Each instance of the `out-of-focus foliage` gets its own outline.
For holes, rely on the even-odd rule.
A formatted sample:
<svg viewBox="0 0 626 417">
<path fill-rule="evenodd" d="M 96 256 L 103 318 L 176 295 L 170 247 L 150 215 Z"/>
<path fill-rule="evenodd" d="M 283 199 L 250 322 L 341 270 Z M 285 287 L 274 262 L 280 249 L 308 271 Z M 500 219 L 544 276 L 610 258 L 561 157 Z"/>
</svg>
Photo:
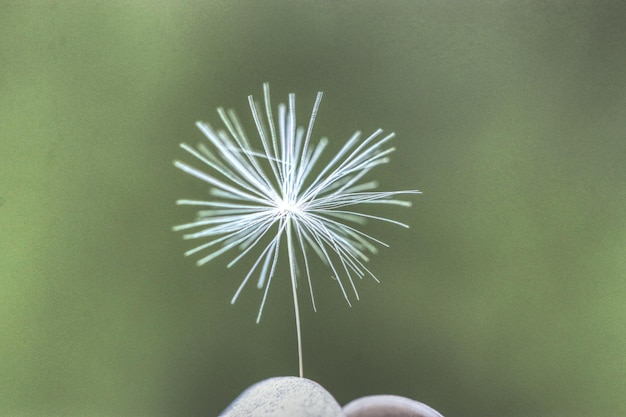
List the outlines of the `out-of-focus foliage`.
<svg viewBox="0 0 626 417">
<path fill-rule="evenodd" d="M 412 209 L 387 213 L 412 225 L 408 232 L 372 224 L 367 229 L 392 245 L 373 258 L 370 266 L 383 283 L 360 282 L 361 301 L 349 309 L 325 268 L 317 269 L 317 314 L 312 313 L 302 290 L 305 375 L 327 387 L 342 404 L 363 394 L 390 393 L 417 398 L 447 415 L 550 416 L 625 415 L 626 375 L 626 53 L 625 6 L 621 1 L 369 1 L 261 2 L 251 1 L 113 2 L 47 1 L 2 2 L 0 17 L 0 416 L 216 416 L 244 387 L 267 377 L 297 373 L 295 329 L 286 270 L 279 270 L 260 326 L 253 323 L 262 294 L 251 285 L 235 306 L 228 305 L 247 265 L 226 269 L 227 259 L 198 268 L 181 254 L 190 246 L 169 228 L 189 219 L 193 212 L 173 205 L 176 198 L 197 197 L 204 188 L 171 167 L 171 161 L 182 156 L 178 143 L 203 140 L 193 123 L 199 118 L 217 124 L 216 106 L 235 107 L 248 122 L 246 95 L 261 97 L 261 82 L 270 81 L 275 99 L 296 91 L 300 110 L 306 115 L 318 89 L 325 92 L 314 135 L 328 136 L 335 149 L 358 128 L 367 133 L 379 127 L 397 132 L 393 162 L 376 173 L 386 189 L 422 189 Z"/>
</svg>

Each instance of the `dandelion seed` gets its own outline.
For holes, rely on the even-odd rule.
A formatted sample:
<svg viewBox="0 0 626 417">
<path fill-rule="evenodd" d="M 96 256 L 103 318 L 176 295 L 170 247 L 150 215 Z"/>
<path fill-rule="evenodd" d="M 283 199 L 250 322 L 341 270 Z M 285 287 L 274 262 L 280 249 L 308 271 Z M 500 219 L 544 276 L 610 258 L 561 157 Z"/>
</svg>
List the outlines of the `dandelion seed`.
<svg viewBox="0 0 626 417">
<path fill-rule="evenodd" d="M 369 253 L 375 253 L 377 245 L 388 245 L 356 228 L 370 219 L 405 227 L 409 226 L 394 220 L 357 211 L 360 206 L 376 204 L 410 206 L 409 202 L 396 199 L 398 195 L 419 194 L 417 190 L 397 191 L 374 191 L 378 183 L 363 178 L 374 168 L 389 161 L 388 155 L 395 149 L 386 145 L 395 134 L 385 134 L 379 129 L 363 140 L 360 132 L 356 132 L 327 164 L 321 167 L 319 161 L 328 141 L 324 138 L 315 143 L 311 140 L 313 127 L 323 94 L 318 92 L 306 130 L 296 124 L 295 94 L 290 94 L 288 107 L 280 103 L 276 120 L 272 111 L 268 83 L 264 88 L 264 116 L 251 95 L 248 99 L 256 130 L 254 140 L 249 139 L 235 113 L 217 109 L 226 130 L 218 130 L 205 123 L 197 122 L 198 127 L 210 142 L 193 147 L 181 143 L 182 148 L 203 163 L 203 170 L 179 161 L 174 161 L 175 167 L 209 184 L 211 198 L 204 200 L 180 199 L 176 204 L 202 207 L 194 221 L 174 227 L 174 231 L 186 231 L 184 239 L 201 239 L 206 241 L 184 254 L 206 253 L 196 263 L 202 265 L 228 252 L 237 253 L 228 265 L 229 267 L 248 255 L 254 262 L 230 302 L 235 302 L 248 282 L 256 277 L 257 287 L 264 290 L 257 318 L 259 323 L 277 265 L 281 246 L 286 244 L 295 315 L 298 344 L 299 372 L 303 377 L 301 333 L 297 289 L 298 264 L 303 265 L 314 311 L 315 305 L 309 260 L 314 253 L 329 268 L 345 299 L 350 305 L 349 288 L 359 299 L 354 279 L 368 276 L 378 281 L 365 265 Z"/>
</svg>

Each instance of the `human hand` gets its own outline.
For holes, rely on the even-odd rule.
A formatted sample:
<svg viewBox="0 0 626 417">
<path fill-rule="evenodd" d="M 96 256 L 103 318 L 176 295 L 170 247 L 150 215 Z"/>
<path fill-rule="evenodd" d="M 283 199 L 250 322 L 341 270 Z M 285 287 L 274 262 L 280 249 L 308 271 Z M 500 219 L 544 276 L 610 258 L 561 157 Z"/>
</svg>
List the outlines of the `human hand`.
<svg viewBox="0 0 626 417">
<path fill-rule="evenodd" d="M 220 416 L 225 417 L 394 417 L 443 417 L 440 413 L 422 403 L 403 397 L 391 395 L 380 395 L 361 397 L 349 403 L 342 408 L 331 394 L 320 385 L 310 379 L 295 377 L 277 377 L 264 380 L 249 387 L 238 396 Z"/>
</svg>

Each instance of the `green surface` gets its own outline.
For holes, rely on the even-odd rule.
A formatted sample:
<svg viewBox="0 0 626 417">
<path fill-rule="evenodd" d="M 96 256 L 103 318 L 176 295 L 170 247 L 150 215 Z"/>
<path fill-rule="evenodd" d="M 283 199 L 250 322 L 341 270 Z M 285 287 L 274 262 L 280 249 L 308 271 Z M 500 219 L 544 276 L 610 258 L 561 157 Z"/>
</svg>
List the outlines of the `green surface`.
<svg viewBox="0 0 626 417">
<path fill-rule="evenodd" d="M 383 283 L 359 282 L 361 301 L 348 309 L 328 271 L 316 268 L 318 313 L 312 313 L 304 292 L 301 298 L 306 376 L 325 386 L 342 403 L 367 394 L 388 393 L 415 397 L 449 416 L 626 416 L 626 48 L 626 8 L 622 1 L 322 1 L 209 1 L 163 2 L 1 1 L 0 20 L 0 416 L 215 416 L 245 387 L 266 377 L 297 374 L 295 329 L 286 270 L 277 277 L 260 326 L 253 323 L 262 294 L 251 286 L 234 307 L 228 302 L 246 271 L 245 265 L 227 270 L 224 258 L 199 269 L 181 254 L 191 246 L 169 228 L 190 219 L 193 213 L 173 203 L 178 197 L 202 198 L 204 187 L 173 168 L 171 160 L 186 157 L 177 144 L 202 140 L 193 123 L 199 119 L 217 124 L 216 106 L 235 107 L 248 125 L 247 94 L 262 95 L 261 82 L 270 81 L 275 103 L 294 91 L 302 112 L 308 112 L 318 89 L 325 92 L 315 132 L 337 146 L 358 128 L 367 133 L 379 127 L 397 132 L 393 162 L 375 175 L 386 189 L 418 188 L 424 192 L 411 210 L 395 209 L 384 213 L 412 225 L 408 231 L 372 224 L 367 229 L 392 245 L 371 260 L 371 267 Z"/>
</svg>

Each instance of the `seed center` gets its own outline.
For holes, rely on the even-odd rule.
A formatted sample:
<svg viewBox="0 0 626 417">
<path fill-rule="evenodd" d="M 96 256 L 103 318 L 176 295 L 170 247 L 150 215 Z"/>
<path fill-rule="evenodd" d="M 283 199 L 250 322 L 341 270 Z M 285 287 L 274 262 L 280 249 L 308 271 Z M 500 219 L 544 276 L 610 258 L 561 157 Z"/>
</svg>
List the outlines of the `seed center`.
<svg viewBox="0 0 626 417">
<path fill-rule="evenodd" d="M 296 203 L 288 201 L 283 200 L 279 200 L 276 209 L 280 214 L 284 216 L 288 215 L 292 215 L 296 214 L 300 212 L 300 208 Z"/>
</svg>

